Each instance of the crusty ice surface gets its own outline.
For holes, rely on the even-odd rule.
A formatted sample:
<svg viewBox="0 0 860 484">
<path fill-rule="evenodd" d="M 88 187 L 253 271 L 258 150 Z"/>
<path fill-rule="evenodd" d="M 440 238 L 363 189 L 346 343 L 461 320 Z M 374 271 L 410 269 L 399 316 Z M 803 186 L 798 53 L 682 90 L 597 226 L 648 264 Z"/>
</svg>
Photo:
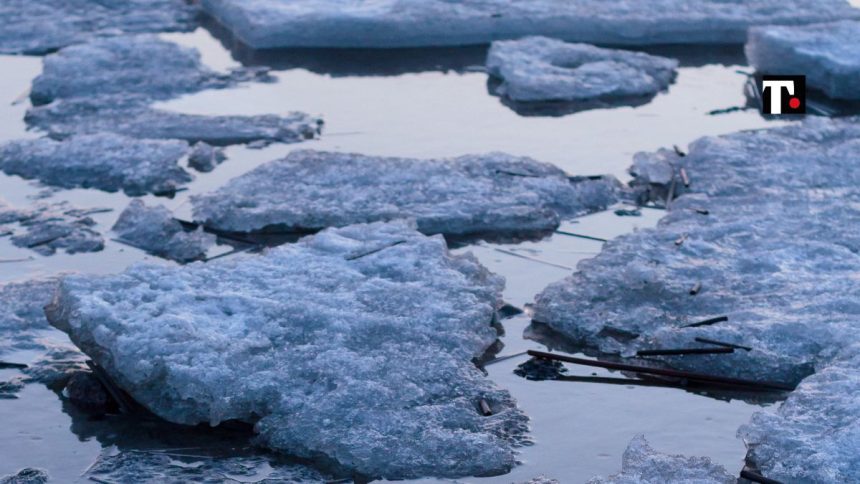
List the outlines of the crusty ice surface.
<svg viewBox="0 0 860 484">
<path fill-rule="evenodd" d="M 0 5 L 0 54 L 45 54 L 66 46 L 83 42 L 100 36 L 130 33 L 180 31 L 192 30 L 196 25 L 195 16 L 198 9 L 182 0 L 129 0 L 106 2 L 102 0 L 4 0 Z"/>
<path fill-rule="evenodd" d="M 499 153 L 464 156 L 452 159 L 432 160 L 380 157 L 355 154 L 302 150 L 292 152 L 285 158 L 270 162 L 232 180 L 216 191 L 192 198 L 195 219 L 217 229 L 247 232 L 271 227 L 304 230 L 402 218 L 416 218 L 419 230 L 425 233 L 463 234 L 490 232 L 541 231 L 555 229 L 561 218 L 599 210 L 617 201 L 620 186 L 615 179 L 572 181 L 558 168 L 531 159 Z"/>
<path fill-rule="evenodd" d="M 202 7 L 252 48 L 295 47 L 367 47 L 380 48 L 478 44 L 533 35 L 539 35 L 571 41 L 615 45 L 731 43 L 738 44 L 745 42 L 747 28 L 753 25 L 812 23 L 859 17 L 845 0 L 821 0 L 814 2 L 802 0 L 653 0 L 646 3 L 637 1 L 573 0 L 359 0 L 348 2 L 331 0 L 203 0 Z"/>
<path fill-rule="evenodd" d="M 65 202 L 48 204 L 43 202 L 26 209 L 13 207 L 0 199 L 0 237 L 11 236 L 11 242 L 18 247 L 28 248 L 42 255 L 52 255 L 60 248 L 71 254 L 81 252 L 95 252 L 104 249 L 104 241 L 101 235 L 92 228 L 95 223 L 86 210 L 77 209 Z"/>
<path fill-rule="evenodd" d="M 136 199 L 123 211 L 113 228 L 121 240 L 156 255 L 180 262 L 187 262 L 204 258 L 208 249 L 215 243 L 215 235 L 204 233 L 202 227 L 195 231 L 187 232 L 178 221 L 173 218 L 173 214 L 162 205 L 147 207 L 141 200 Z"/>
<path fill-rule="evenodd" d="M 115 276 L 67 276 L 47 311 L 51 323 L 70 334 L 73 341 L 108 372 L 114 381 L 154 413 L 172 422 L 191 424 L 235 419 L 256 423 L 259 441 L 274 450 L 309 458 L 325 457 L 365 475 L 398 478 L 425 476 L 458 476 L 505 472 L 514 465 L 514 442 L 524 438 L 526 420 L 508 393 L 497 388 L 471 363 L 497 339 L 492 324 L 504 281 L 483 268 L 471 255 L 451 256 L 442 237 L 425 237 L 403 222 L 334 228 L 261 254 L 177 267 L 136 265 Z M 485 399 L 493 410 L 492 417 L 479 414 L 479 400 Z"/>
<path fill-rule="evenodd" d="M 0 146 L 0 169 L 6 173 L 29 179 L 37 179 L 46 184 L 68 188 L 80 187 L 114 191 L 122 190 L 130 195 L 142 195 L 148 193 L 170 193 L 193 178 L 177 163 L 191 151 L 187 143 L 176 140 L 143 140 L 110 133 L 77 136 L 61 141 L 45 138 L 12 141 Z"/>
<path fill-rule="evenodd" d="M 622 457 L 622 472 L 608 477 L 596 477 L 589 480 L 587 484 L 663 484 L 667 483 L 686 484 L 733 484 L 737 483 L 737 478 L 729 474 L 725 468 L 704 457 L 690 457 L 679 455 L 663 454 L 653 449 L 643 435 L 637 435 L 629 444 Z"/>
<path fill-rule="evenodd" d="M 659 357 L 672 367 L 719 375 L 800 385 L 775 415 L 759 414 L 740 433 L 748 444 L 750 460 L 768 477 L 785 482 L 852 482 L 860 478 L 860 460 L 855 456 L 860 426 L 857 419 L 858 348 L 860 241 L 856 228 L 860 218 L 857 161 L 860 154 L 860 126 L 856 118 L 839 120 L 810 118 L 803 123 L 780 128 L 704 138 L 692 143 L 686 157 L 667 150 L 637 156 L 636 172 L 651 173 L 639 189 L 675 184 L 680 196 L 656 229 L 640 231 L 608 242 L 599 256 L 581 263 L 574 275 L 547 288 L 537 298 L 534 317 L 582 345 L 629 357 L 644 349 L 706 348 L 710 345 L 694 341 L 696 337 L 749 347 L 730 354 Z M 684 326 L 723 314 L 729 320 L 695 328 Z M 691 184 L 685 188 L 679 175 L 683 167 Z M 668 169 L 673 182 L 661 175 Z M 689 291 L 701 283 L 698 294 Z"/>
<path fill-rule="evenodd" d="M 846 20 L 837 22 L 800 26 L 773 26 L 751 28 L 746 48 L 746 54 L 749 61 L 758 71 L 767 74 L 802 74 L 806 76 L 807 85 L 822 91 L 832 98 L 860 100 L 860 20 Z"/>
<path fill-rule="evenodd" d="M 203 141 L 217 145 L 242 143 L 260 140 L 284 142 L 295 142 L 314 137 L 320 130 L 321 121 L 302 113 L 293 113 L 250 116 L 207 116 L 178 113 L 153 107 L 151 103 L 206 89 L 232 87 L 243 81 L 267 81 L 271 79 L 265 69 L 239 68 L 225 74 L 212 71 L 203 65 L 198 52 L 152 35 L 135 35 L 99 39 L 66 48 L 45 58 L 43 73 L 34 80 L 30 96 L 35 106 L 28 111 L 26 119 L 29 125 L 46 131 L 56 138 L 64 138 L 77 134 L 116 133 L 139 138 L 181 139 L 191 142 Z"/>
<path fill-rule="evenodd" d="M 497 93 L 519 102 L 552 101 L 582 101 L 596 99 L 631 98 L 652 96 L 667 88 L 674 78 L 678 62 L 672 59 L 637 52 L 600 48 L 586 44 L 574 44 L 544 37 L 529 37 L 517 40 L 493 42 L 487 57 L 487 68 L 490 74 L 501 81 Z"/>
</svg>

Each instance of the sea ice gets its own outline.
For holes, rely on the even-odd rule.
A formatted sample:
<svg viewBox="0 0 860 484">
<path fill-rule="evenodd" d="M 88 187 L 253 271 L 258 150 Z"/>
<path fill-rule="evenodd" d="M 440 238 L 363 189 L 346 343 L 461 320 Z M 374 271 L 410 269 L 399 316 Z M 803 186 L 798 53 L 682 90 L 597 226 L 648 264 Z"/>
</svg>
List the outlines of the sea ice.
<svg viewBox="0 0 860 484">
<path fill-rule="evenodd" d="M 189 156 L 188 163 L 190 167 L 200 172 L 211 172 L 221 163 L 225 161 L 227 157 L 223 149 L 214 147 L 204 142 L 198 142 L 192 147 L 192 151 Z"/>
<path fill-rule="evenodd" d="M 517 40 L 493 42 L 487 57 L 487 69 L 491 75 L 501 80 L 497 93 L 518 102 L 555 101 L 582 101 L 598 99 L 639 98 L 652 96 L 664 89 L 673 81 L 678 64 L 676 60 L 635 52 L 600 48 L 586 44 L 572 44 L 544 37 L 529 37 Z"/>
<path fill-rule="evenodd" d="M 643 230 L 608 242 L 599 256 L 582 262 L 574 275 L 545 289 L 537 298 L 534 317 L 578 343 L 608 353 L 632 356 L 639 350 L 699 347 L 709 346 L 695 341 L 697 337 L 745 346 L 731 354 L 660 357 L 673 367 L 727 376 L 795 384 L 815 370 L 826 366 L 838 349 L 855 340 L 860 289 L 853 281 L 860 268 L 860 238 L 854 228 L 860 220 L 860 176 L 855 169 L 860 146 L 860 125 L 855 121 L 811 119 L 800 125 L 701 139 L 692 144 L 686 157 L 663 151 L 649 158 L 671 164 L 675 178 L 684 167 L 691 185 L 687 189 L 677 180 L 678 192 L 687 192 L 672 203 L 671 210 L 655 230 Z M 729 321 L 689 328 L 691 323 L 725 315 Z M 695 296 L 690 290 L 700 284 Z"/>
<path fill-rule="evenodd" d="M 180 262 L 187 262 L 204 258 L 208 249 L 215 243 L 215 235 L 204 233 L 202 227 L 195 231 L 186 232 L 180 223 L 173 218 L 173 214 L 163 206 L 147 207 L 141 200 L 137 199 L 132 201 L 122 213 L 113 228 L 122 240 L 153 254 L 171 259 Z"/>
<path fill-rule="evenodd" d="M 13 475 L 8 475 L 0 478 L 0 484 L 44 484 L 49 482 L 49 476 L 47 472 L 41 469 L 33 468 L 25 468 Z"/>
<path fill-rule="evenodd" d="M 451 477 L 505 472 L 515 464 L 513 446 L 525 440 L 526 420 L 508 393 L 494 386 L 472 362 L 497 340 L 491 323 L 499 306 L 503 279 L 488 272 L 472 255 L 451 256 L 442 237 L 424 237 L 404 222 L 357 225 L 330 230 L 258 254 L 175 267 L 138 264 L 115 276 L 74 275 L 65 277 L 46 313 L 51 323 L 62 330 L 136 400 L 167 421 L 186 424 L 212 423 L 233 419 L 254 423 L 259 442 L 273 449 L 300 457 L 332 459 L 344 467 L 372 477 L 405 478 L 423 476 Z M 479 411 L 479 401 L 487 401 L 494 414 L 484 417 Z"/>
<path fill-rule="evenodd" d="M 807 85 L 822 91 L 831 98 L 860 100 L 860 21 L 844 21 L 803 26 L 769 26 L 750 29 L 746 52 L 747 58 L 757 71 L 767 74 L 802 74 L 806 76 Z"/>
<path fill-rule="evenodd" d="M 47 184 L 67 188 L 82 187 L 113 191 L 122 190 L 131 195 L 142 195 L 148 193 L 170 193 L 193 178 L 178 163 L 190 150 L 186 142 L 175 140 L 143 140 L 110 133 L 77 136 L 61 141 L 45 138 L 12 141 L 0 146 L 0 169 L 8 174 L 17 175 L 29 179 L 37 179 Z"/>
<path fill-rule="evenodd" d="M 644 5 L 640 2 L 595 0 L 560 1 L 554 0 L 358 0 L 346 3 L 338 0 L 202 0 L 202 7 L 242 41 L 254 48 L 297 47 L 364 47 L 381 48 L 481 44 L 533 35 L 540 35 L 569 41 L 616 45 L 667 44 L 740 44 L 745 41 L 747 28 L 754 25 L 801 24 L 860 17 L 845 0 L 822 0 L 812 3 L 805 0 L 653 0 Z"/>
<path fill-rule="evenodd" d="M 273 228 L 292 230 L 313 230 L 356 223 L 414 217 L 422 233 L 464 234 L 545 231 L 554 229 L 561 219 L 604 208 L 618 200 L 621 185 L 613 178 L 572 181 L 558 168 L 531 159 L 499 153 L 464 156 L 452 159 L 430 160 L 379 157 L 356 154 L 302 150 L 292 152 L 285 158 L 267 163 L 233 180 L 212 193 L 192 198 L 195 220 L 217 229 L 244 232 Z"/>
<path fill-rule="evenodd" d="M 729 474 L 724 467 L 714 463 L 706 457 L 688 457 L 680 455 L 671 455 L 660 453 L 653 449 L 642 435 L 638 435 L 629 444 L 622 457 L 622 471 L 618 474 L 603 478 L 596 477 L 589 480 L 587 484 L 652 484 L 675 483 L 698 484 L 733 484 L 737 483 L 737 478 Z"/>
<path fill-rule="evenodd" d="M 4 0 L 0 6 L 0 54 L 45 54 L 66 46 L 83 42 L 100 36 L 133 33 L 179 31 L 191 31 L 196 25 L 197 8 L 182 0 L 127 0 L 106 2 L 102 0 Z"/>
<path fill-rule="evenodd" d="M 91 228 L 96 224 L 86 211 L 75 209 L 66 203 L 40 204 L 30 209 L 17 209 L 0 200 L 0 224 L 13 224 L 0 232 L 0 236 L 12 235 L 11 240 L 14 245 L 31 249 L 43 255 L 52 255 L 59 249 L 65 249 L 66 253 L 91 252 L 101 251 L 104 247 L 104 241 L 100 234 Z"/>
</svg>

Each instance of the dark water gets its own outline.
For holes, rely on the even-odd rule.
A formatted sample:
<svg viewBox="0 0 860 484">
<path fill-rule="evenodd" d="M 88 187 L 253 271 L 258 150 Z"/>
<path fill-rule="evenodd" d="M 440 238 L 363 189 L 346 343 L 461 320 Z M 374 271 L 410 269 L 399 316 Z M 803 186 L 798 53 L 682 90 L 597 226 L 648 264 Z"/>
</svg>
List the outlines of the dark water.
<svg viewBox="0 0 860 484">
<path fill-rule="evenodd" d="M 324 116 L 326 123 L 322 139 L 295 145 L 273 145 L 260 151 L 236 146 L 227 149 L 229 160 L 211 173 L 201 175 L 174 199 L 157 199 L 185 218 L 189 213 L 188 196 L 214 189 L 233 177 L 295 149 L 307 148 L 426 158 L 501 150 L 553 163 L 575 175 L 610 173 L 624 180 L 633 153 L 676 145 L 684 147 L 697 137 L 773 125 L 753 111 L 737 111 L 715 116 L 706 114 L 713 110 L 744 105 L 745 66 L 739 49 L 664 49 L 662 53 L 681 56 L 683 61 L 676 84 L 646 105 L 586 111 L 559 117 L 520 116 L 488 93 L 487 78 L 479 69 L 484 54 L 482 47 L 428 52 L 360 53 L 348 58 L 343 52 L 306 51 L 266 53 L 233 52 L 244 61 L 275 65 L 277 82 L 200 93 L 162 104 L 167 109 L 204 114 L 257 114 L 298 110 Z M 592 475 L 618 472 L 622 452 L 633 435 L 643 433 L 659 451 L 710 456 L 733 472 L 740 470 L 746 449 L 734 433 L 760 407 L 743 402 L 718 400 L 671 389 L 583 383 L 526 381 L 511 372 L 526 357 L 518 357 L 488 367 L 491 379 L 512 392 L 531 419 L 534 445 L 522 451 L 523 464 L 506 476 L 464 480 L 470 482 L 519 482 L 542 474 L 569 482 L 582 482 Z M 0 476 L 26 466 L 45 467 L 57 482 L 75 481 L 93 461 L 103 445 L 112 445 L 116 438 L 86 430 L 86 421 L 72 420 L 55 393 L 41 386 L 29 385 L 18 400 L 0 400 Z M 488 268 L 507 277 L 506 301 L 521 307 L 548 284 L 567 276 L 579 261 L 598 252 L 602 243 L 557 235 L 549 239 L 515 245 L 479 244 L 455 250 L 474 252 Z M 105 251 L 93 254 L 39 256 L 0 237 L 0 259 L 27 258 L 22 262 L 0 264 L 0 283 L 75 271 L 103 273 L 120 271 L 130 263 L 151 258 L 137 250 L 109 241 Z M 111 207 L 115 211 L 93 216 L 106 232 L 129 200 L 125 195 L 88 190 L 62 190 L 44 194 L 44 187 L 0 173 L 0 198 L 24 207 L 41 195 L 47 201 L 67 200 L 84 207 Z M 24 93 L 41 66 L 38 58 L 0 56 L 0 141 L 28 136 L 22 118 L 28 103 L 10 104 Z M 654 225 L 662 213 L 645 210 L 642 217 L 620 217 L 609 211 L 565 224 L 572 231 L 607 238 Z M 204 61 L 219 70 L 238 64 L 231 54 L 204 29 L 194 33 L 165 36 L 202 50 Z M 527 316 L 506 320 L 503 355 L 543 346 L 523 338 Z M 571 368 L 571 374 L 592 375 L 593 371 Z M 134 439 L 125 436 L 123 445 L 134 447 Z M 1 370 L 0 379 L 14 374 L 13 370 Z"/>
</svg>

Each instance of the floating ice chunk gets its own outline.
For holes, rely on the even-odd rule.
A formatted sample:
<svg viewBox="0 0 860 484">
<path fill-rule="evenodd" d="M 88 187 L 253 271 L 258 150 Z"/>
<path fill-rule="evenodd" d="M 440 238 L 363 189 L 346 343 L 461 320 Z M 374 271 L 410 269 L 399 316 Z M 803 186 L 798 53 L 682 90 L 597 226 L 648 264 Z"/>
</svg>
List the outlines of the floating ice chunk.
<svg viewBox="0 0 860 484">
<path fill-rule="evenodd" d="M 192 152 L 190 153 L 188 163 L 191 168 L 201 172 L 210 172 L 227 158 L 223 149 L 214 147 L 204 142 L 197 142 L 192 148 Z"/>
<path fill-rule="evenodd" d="M 126 0 L 118 2 L 107 2 L 100 0 L 5 0 L 0 6 L 0 54 L 44 54 L 72 44 L 80 43 L 99 36 L 132 33 L 179 31 L 192 30 L 196 25 L 195 17 L 198 9 L 182 0 Z"/>
<path fill-rule="evenodd" d="M 305 230 L 400 218 L 415 218 L 420 232 L 453 234 L 522 232 L 553 230 L 562 218 L 604 208 L 617 200 L 620 186 L 614 179 L 572 181 L 560 170 L 551 165 L 524 158 L 499 153 L 467 156 L 444 160 L 427 160 L 378 157 L 355 154 L 303 150 L 290 153 L 286 158 L 270 162 L 228 182 L 225 186 L 209 194 L 193 198 L 195 219 L 218 229 L 244 232 L 276 227 L 292 230 Z"/>
<path fill-rule="evenodd" d="M 539 35 L 571 41 L 614 45 L 730 43 L 739 44 L 745 42 L 748 26 L 757 25 L 823 22 L 860 16 L 845 0 L 821 0 L 812 4 L 804 0 L 768 0 L 727 2 L 723 0 L 655 0 L 646 5 L 627 1 L 583 0 L 560 2 L 556 0 L 467 0 L 455 2 L 448 0 L 390 0 L 382 1 L 360 0 L 348 3 L 332 0 L 202 0 L 203 8 L 252 48 L 299 47 L 367 47 L 378 48 L 484 44 L 497 40 Z"/>
<path fill-rule="evenodd" d="M 47 472 L 41 469 L 31 468 L 25 468 L 13 475 L 8 475 L 0 478 L 0 484 L 44 484 L 49 482 L 49 476 Z"/>
<path fill-rule="evenodd" d="M 831 98 L 860 100 L 860 21 L 843 21 L 838 22 L 801 26 L 776 26 L 758 27 L 750 30 L 746 51 L 747 57 L 756 70 L 766 74 L 805 74 L 808 86 L 821 90 Z"/>
<path fill-rule="evenodd" d="M 640 350 L 705 347 L 696 337 L 745 346 L 731 354 L 661 357 L 667 364 L 681 369 L 793 385 L 830 361 L 834 352 L 856 339 L 856 316 L 860 311 L 860 289 L 851 281 L 860 269 L 860 239 L 855 228 L 860 219 L 860 176 L 855 169 L 860 146 L 860 127 L 855 120 L 813 120 L 799 125 L 697 140 L 686 157 L 659 152 L 688 173 L 690 184 L 686 194 L 675 200 L 669 213 L 656 228 L 611 240 L 597 257 L 580 263 L 578 271 L 567 279 L 549 286 L 537 298 L 534 319 L 545 323 L 582 345 L 630 357 Z M 725 314 L 729 320 L 696 328 L 687 325 Z M 702 287 L 693 295 L 690 290 L 698 284 Z"/>
<path fill-rule="evenodd" d="M 256 75 L 267 76 L 266 71 L 241 69 L 231 74 L 219 74 L 203 66 L 198 51 L 160 38 L 154 35 L 140 35 L 99 39 L 83 44 L 68 47 L 46 57 L 43 62 L 43 72 L 33 80 L 30 96 L 34 105 L 45 104 L 59 98 L 88 97 L 119 94 L 127 96 L 143 95 L 152 100 L 167 99 L 183 94 L 210 88 L 227 87 L 241 80 L 248 80 Z"/>
<path fill-rule="evenodd" d="M 738 431 L 749 449 L 748 459 L 759 468 L 766 477 L 783 482 L 814 482 L 831 483 L 856 482 L 860 476 L 860 454 L 857 449 L 860 436 L 860 346 L 854 345 L 838 356 L 834 364 L 805 379 L 774 414 L 762 412 L 755 414 L 750 422 Z"/>
<path fill-rule="evenodd" d="M 598 99 L 636 98 L 649 97 L 668 87 L 674 78 L 678 64 L 676 60 L 635 52 L 600 48 L 586 44 L 572 44 L 544 37 L 529 37 L 518 40 L 493 42 L 488 54 L 487 67 L 490 74 L 502 81 L 497 90 L 499 94 L 519 102 L 554 101 L 582 101 Z"/>
<path fill-rule="evenodd" d="M 171 193 L 193 177 L 177 164 L 189 151 L 187 143 L 175 140 L 143 140 L 110 133 L 101 133 L 74 137 L 61 141 L 45 138 L 12 141 L 0 146 L 0 168 L 8 174 L 17 175 L 30 179 L 38 179 L 46 184 L 68 188 L 78 187 L 95 188 L 107 191 L 122 190 L 130 195 L 142 195 L 148 193 Z"/>
<path fill-rule="evenodd" d="M 172 213 L 163 206 L 148 207 L 140 200 L 133 200 L 120 216 L 113 229 L 122 240 L 153 254 L 181 262 L 186 262 L 204 258 L 208 249 L 215 243 L 215 235 L 204 233 L 202 227 L 192 232 L 186 232 L 178 221 L 174 219 Z"/>
<path fill-rule="evenodd" d="M 622 457 L 622 472 L 606 478 L 592 478 L 587 484 L 661 484 L 665 483 L 706 484 L 733 484 L 737 483 L 737 478 L 729 474 L 724 467 L 714 463 L 706 457 L 691 457 L 659 453 L 650 446 L 643 435 L 637 435 L 629 444 Z"/>
<path fill-rule="evenodd" d="M 28 124 L 46 131 L 54 137 L 62 138 L 78 134 L 90 134 L 107 132 L 148 139 L 181 139 L 192 143 L 203 142 L 214 145 L 248 143 L 259 140 L 292 143 L 314 138 L 320 132 L 322 121 L 300 112 L 289 113 L 285 115 L 225 116 L 210 116 L 186 114 L 152 108 L 145 99 L 116 96 L 102 96 L 92 99 L 72 99 L 56 101 L 48 105 L 35 107 L 28 110 L 26 118 Z"/>
<path fill-rule="evenodd" d="M 51 255 L 61 248 L 69 253 L 101 251 L 104 247 L 104 242 L 100 234 L 91 229 L 96 223 L 88 216 L 88 212 L 75 209 L 65 203 L 42 204 L 28 210 L 14 208 L 0 200 L 0 224 L 17 224 L 18 227 L 11 227 L 0 235 L 12 235 L 11 241 L 14 245 L 31 249 L 43 255 Z"/>
<path fill-rule="evenodd" d="M 177 267 L 137 265 L 116 276 L 67 276 L 46 312 L 53 325 L 69 333 L 73 341 L 109 373 L 113 380 L 141 404 L 168 421 L 189 424 L 237 419 L 256 424 L 259 441 L 275 450 L 304 457 L 325 456 L 364 475 L 400 478 L 434 475 L 447 477 L 505 472 L 514 465 L 513 443 L 524 438 L 526 419 L 507 392 L 497 389 L 471 362 L 497 340 L 492 323 L 504 281 L 486 270 L 471 255 L 451 256 L 442 237 L 425 237 L 401 221 L 331 229 L 261 254 Z M 482 416 L 478 410 L 481 398 L 489 404 L 494 415 Z"/>
<path fill-rule="evenodd" d="M 201 458 L 156 450 L 134 450 L 120 451 L 110 447 L 105 449 L 83 476 L 97 482 L 166 482 L 170 483 L 189 482 L 223 482 L 227 481 L 251 483 L 323 483 L 332 482 L 332 479 L 309 467 L 296 464 L 280 464 L 264 457 L 216 457 L 202 456 Z"/>
</svg>

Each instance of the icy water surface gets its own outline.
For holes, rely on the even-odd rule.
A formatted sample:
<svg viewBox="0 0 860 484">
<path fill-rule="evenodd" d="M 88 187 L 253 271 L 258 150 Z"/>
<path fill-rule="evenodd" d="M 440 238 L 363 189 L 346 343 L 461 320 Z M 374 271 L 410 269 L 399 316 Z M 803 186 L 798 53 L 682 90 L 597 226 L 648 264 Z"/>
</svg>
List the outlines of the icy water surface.
<svg viewBox="0 0 860 484">
<path fill-rule="evenodd" d="M 227 148 L 228 160 L 209 174 L 202 174 L 174 199 L 156 199 L 186 218 L 190 215 L 189 195 L 213 190 L 231 178 L 292 150 L 309 148 L 425 158 L 503 150 L 553 163 L 574 175 L 612 174 L 624 180 L 634 152 L 686 144 L 697 137 L 768 125 L 754 110 L 708 116 L 709 111 L 744 105 L 745 66 L 740 48 L 700 50 L 658 49 L 654 53 L 681 56 L 682 63 L 677 82 L 647 105 L 577 112 L 563 116 L 522 116 L 488 93 L 487 76 L 481 70 L 484 48 L 385 53 L 310 51 L 263 54 L 236 51 L 234 55 L 246 62 L 274 64 L 277 82 L 200 93 L 162 104 L 166 109 L 201 114 L 257 114 L 298 110 L 323 116 L 326 123 L 321 139 L 294 145 L 274 145 L 257 150 L 241 146 Z M 522 449 L 522 465 L 506 476 L 463 479 L 469 482 L 518 482 L 543 474 L 567 482 L 582 482 L 592 475 L 617 472 L 623 450 L 634 435 L 642 432 L 659 451 L 709 456 L 735 473 L 742 467 L 745 448 L 734 432 L 759 406 L 736 400 L 725 401 L 672 389 L 554 381 L 530 382 L 511 373 L 527 357 L 520 356 L 487 367 L 491 378 L 511 391 L 531 420 L 535 445 Z M 17 400 L 0 400 L 0 476 L 27 466 L 46 468 L 57 482 L 74 482 L 92 463 L 102 447 L 119 444 L 125 449 L 157 447 L 161 436 L 152 428 L 91 422 L 64 405 L 55 393 L 39 385 L 28 385 Z M 97 253 L 43 257 L 0 238 L 0 283 L 72 271 L 115 273 L 134 261 L 154 258 L 110 240 L 109 228 L 130 199 L 121 193 L 110 194 L 92 190 L 49 190 L 18 178 L 0 174 L 0 197 L 14 205 L 27 206 L 40 197 L 48 201 L 66 200 L 83 207 L 110 207 L 115 211 L 93 215 L 106 237 L 106 250 Z M 481 243 L 454 250 L 474 252 L 488 268 L 507 277 L 506 301 L 523 308 L 544 286 L 569 274 L 579 261 L 598 252 L 602 243 L 555 234 L 551 239 L 515 245 Z M 5 75 L 0 77 L 0 141 L 34 135 L 26 132 L 22 119 L 28 102 L 22 96 L 41 67 L 39 58 L 2 56 L 0 62 Z M 563 229 L 606 239 L 655 224 L 662 212 L 645 209 L 641 217 L 620 217 L 609 211 L 564 224 Z M 238 63 L 205 29 L 194 33 L 164 36 L 201 49 L 205 63 L 222 70 Z M 522 337 L 529 318 L 521 316 L 505 321 L 504 356 L 543 346 Z M 600 370 L 569 368 L 572 375 L 610 375 Z M 16 375 L 14 370 L 0 370 L 0 380 Z"/>
</svg>

